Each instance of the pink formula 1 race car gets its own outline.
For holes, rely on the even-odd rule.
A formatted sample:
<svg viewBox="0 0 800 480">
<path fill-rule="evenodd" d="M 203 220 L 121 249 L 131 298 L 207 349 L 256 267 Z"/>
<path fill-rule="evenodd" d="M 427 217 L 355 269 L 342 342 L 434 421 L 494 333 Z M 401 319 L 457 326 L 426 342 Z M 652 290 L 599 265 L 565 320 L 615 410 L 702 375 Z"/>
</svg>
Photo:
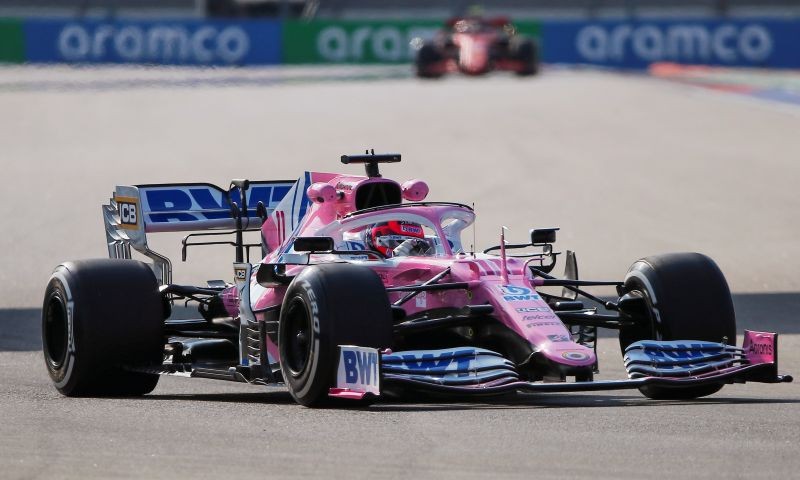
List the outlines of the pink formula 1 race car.
<svg viewBox="0 0 800 480">
<path fill-rule="evenodd" d="M 533 39 L 517 34 L 515 27 L 505 18 L 484 19 L 480 17 L 454 18 L 447 23 L 447 29 L 439 33 L 434 39 L 424 42 L 420 40 L 415 41 L 419 49 L 416 56 L 415 67 L 417 76 L 424 78 L 436 78 L 451 72 L 461 72 L 468 75 L 481 75 L 494 70 L 511 71 L 522 76 L 535 75 L 539 69 L 539 53 L 537 45 Z"/>
<path fill-rule="evenodd" d="M 529 243 L 510 244 L 503 241 L 475 254 L 461 236 L 475 221 L 473 209 L 459 203 L 425 202 L 429 187 L 420 179 L 398 183 L 379 175 L 379 164 L 400 161 L 400 154 L 342 156 L 343 164 L 364 163 L 367 176 L 308 172 L 295 182 L 234 180 L 227 190 L 208 184 L 173 184 L 118 186 L 103 211 L 110 259 L 66 262 L 56 268 L 46 288 L 42 317 L 45 364 L 57 389 L 65 395 L 140 395 L 153 391 L 161 374 L 209 378 L 265 385 L 285 385 L 299 404 L 313 406 L 331 402 L 359 404 L 387 395 L 406 395 L 421 391 L 465 396 L 509 393 L 517 391 L 556 392 L 635 388 L 650 398 L 684 399 L 710 395 L 727 383 L 751 381 L 772 383 L 792 381 L 790 376 L 778 374 L 777 333 L 745 331 L 743 347 L 735 347 L 736 325 L 730 293 L 723 275 L 711 259 L 695 252 L 661 255 L 636 260 L 622 281 L 579 281 L 574 253 L 566 251 L 563 279 L 550 275 L 561 253 L 553 251 L 557 228 L 531 229 Z M 194 230 L 183 239 L 183 252 L 207 245 L 231 245 L 235 251 L 232 282 L 212 280 L 201 286 L 172 284 L 170 260 L 148 248 L 148 234 Z M 598 369 L 596 342 L 598 327 L 617 330 L 629 379 L 593 381 Z M 581 289 L 597 285 L 616 286 L 619 297 L 606 302 Z M 171 313 L 176 304 L 196 305 L 195 318 L 181 319 Z M 134 252 L 150 259 L 147 263 L 130 259 Z M 249 262 L 253 249 L 259 252 L 258 261 Z"/>
</svg>

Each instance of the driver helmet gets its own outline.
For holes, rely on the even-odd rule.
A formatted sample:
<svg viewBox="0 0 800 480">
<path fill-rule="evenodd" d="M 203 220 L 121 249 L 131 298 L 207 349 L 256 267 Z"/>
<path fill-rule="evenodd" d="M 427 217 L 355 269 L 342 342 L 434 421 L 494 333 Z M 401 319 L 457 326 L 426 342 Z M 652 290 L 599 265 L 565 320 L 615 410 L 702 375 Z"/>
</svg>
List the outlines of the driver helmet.
<svg viewBox="0 0 800 480">
<path fill-rule="evenodd" d="M 367 248 L 377 251 L 388 257 L 392 256 L 392 251 L 407 240 L 424 240 L 424 232 L 422 226 L 416 223 L 404 221 L 389 221 L 375 224 L 365 232 L 365 237 Z"/>
</svg>

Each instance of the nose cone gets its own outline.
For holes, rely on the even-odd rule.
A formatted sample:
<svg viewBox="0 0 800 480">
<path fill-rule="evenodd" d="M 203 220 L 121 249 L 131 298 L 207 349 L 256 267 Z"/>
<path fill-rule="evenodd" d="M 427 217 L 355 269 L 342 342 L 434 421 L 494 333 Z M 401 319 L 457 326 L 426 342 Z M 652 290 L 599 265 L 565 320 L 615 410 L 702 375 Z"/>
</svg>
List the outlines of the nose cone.
<svg viewBox="0 0 800 480">
<path fill-rule="evenodd" d="M 596 357 L 593 350 L 585 346 L 569 341 L 571 342 L 552 342 L 542 348 L 542 352 L 551 362 L 572 367 L 582 367 L 591 366 L 596 363 Z"/>
<path fill-rule="evenodd" d="M 487 72 L 490 67 L 490 50 L 491 40 L 485 36 L 481 35 L 463 35 L 460 41 L 459 67 L 464 73 L 473 74 L 478 74 Z"/>
</svg>

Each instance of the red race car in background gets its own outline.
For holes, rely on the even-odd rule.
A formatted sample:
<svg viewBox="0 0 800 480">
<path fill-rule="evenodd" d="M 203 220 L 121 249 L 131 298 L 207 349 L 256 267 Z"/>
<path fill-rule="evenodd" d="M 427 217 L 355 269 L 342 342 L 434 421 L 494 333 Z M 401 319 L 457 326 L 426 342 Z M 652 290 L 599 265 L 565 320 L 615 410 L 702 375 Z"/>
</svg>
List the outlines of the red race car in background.
<svg viewBox="0 0 800 480">
<path fill-rule="evenodd" d="M 424 78 L 437 78 L 449 72 L 461 72 L 468 75 L 482 75 L 494 70 L 510 71 L 522 76 L 535 75 L 539 68 L 539 55 L 537 43 L 527 36 L 517 34 L 516 29 L 508 18 L 502 17 L 488 19 L 477 16 L 450 19 L 447 23 L 447 28 L 439 33 L 434 39 L 418 42 L 419 49 L 415 59 L 416 76 Z"/>
</svg>

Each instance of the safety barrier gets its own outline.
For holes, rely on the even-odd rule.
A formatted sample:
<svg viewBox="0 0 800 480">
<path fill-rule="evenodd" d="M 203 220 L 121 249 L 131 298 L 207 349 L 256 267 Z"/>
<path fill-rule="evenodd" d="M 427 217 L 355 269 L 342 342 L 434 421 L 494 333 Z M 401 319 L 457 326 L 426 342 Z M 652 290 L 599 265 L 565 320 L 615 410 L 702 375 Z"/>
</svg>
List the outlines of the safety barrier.
<svg viewBox="0 0 800 480">
<path fill-rule="evenodd" d="M 339 63 L 403 63 L 413 60 L 414 50 L 411 45 L 414 38 L 431 38 L 443 22 L 386 20 L 342 21 L 181 20 L 0 19 L 0 62 L 132 63 L 139 64 L 220 65 L 314 64 Z M 719 20 L 687 19 L 515 22 L 520 32 L 537 37 L 541 44 L 543 61 L 549 63 L 588 64 L 622 68 L 645 68 L 654 62 L 781 68 L 800 68 L 800 20 L 773 18 Z"/>
<path fill-rule="evenodd" d="M 281 24 L 277 21 L 165 20 L 80 20 L 33 19 L 22 21 L 25 49 L 25 60 L 31 62 L 170 64 L 175 65 L 264 65 L 281 63 Z"/>
<path fill-rule="evenodd" d="M 317 21 L 311 22 L 293 21 L 283 22 L 283 62 L 291 64 L 304 63 L 402 63 L 409 62 L 414 58 L 415 50 L 411 45 L 414 38 L 428 39 L 434 36 L 436 32 L 442 28 L 443 21 L 418 21 L 371 20 L 367 21 Z M 531 35 L 538 36 L 539 28 L 538 22 L 520 22 L 516 24 L 519 31 Z"/>
<path fill-rule="evenodd" d="M 575 21 L 549 22 L 542 24 L 543 60 L 547 62 L 574 64 L 589 64 L 627 68 L 645 68 L 655 62 L 713 65 L 782 68 L 800 68 L 800 21 L 779 19 L 697 20 L 660 20 L 579 22 Z"/>
<path fill-rule="evenodd" d="M 25 60 L 24 53 L 24 44 L 22 32 L 22 21 L 15 19 L 4 19 L 0 18 L 0 63 L 20 63 Z"/>
</svg>

